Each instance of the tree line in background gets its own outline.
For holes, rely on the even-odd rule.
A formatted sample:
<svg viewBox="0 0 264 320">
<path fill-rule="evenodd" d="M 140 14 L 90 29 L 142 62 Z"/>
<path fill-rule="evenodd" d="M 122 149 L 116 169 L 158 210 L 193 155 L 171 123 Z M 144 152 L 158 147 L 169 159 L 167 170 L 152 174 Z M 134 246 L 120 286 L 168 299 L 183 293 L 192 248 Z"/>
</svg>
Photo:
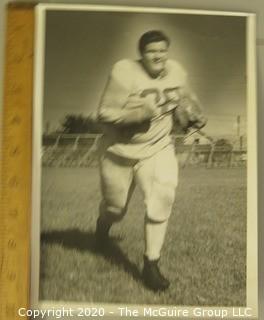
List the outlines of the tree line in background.
<svg viewBox="0 0 264 320">
<path fill-rule="evenodd" d="M 83 133 L 101 133 L 102 131 L 99 125 L 89 117 L 84 117 L 83 115 L 79 115 L 69 114 L 64 119 L 61 124 L 61 128 L 58 130 L 62 133 L 74 134 Z"/>
</svg>

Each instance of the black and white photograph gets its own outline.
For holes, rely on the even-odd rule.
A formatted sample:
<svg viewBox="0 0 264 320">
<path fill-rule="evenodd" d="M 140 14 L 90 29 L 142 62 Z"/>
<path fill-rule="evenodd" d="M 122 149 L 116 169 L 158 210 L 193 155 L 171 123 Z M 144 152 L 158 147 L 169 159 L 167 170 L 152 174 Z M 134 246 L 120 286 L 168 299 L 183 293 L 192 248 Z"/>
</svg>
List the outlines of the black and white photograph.
<svg viewBox="0 0 264 320">
<path fill-rule="evenodd" d="M 98 305 L 143 305 L 199 307 L 252 307 L 254 314 L 257 297 L 257 266 L 256 155 L 255 127 L 256 123 L 254 44 L 254 16 L 243 13 L 128 7 L 42 5 L 37 22 L 39 26 L 37 30 L 34 111 L 34 178 L 32 235 L 36 237 L 34 244 L 33 291 L 38 301 L 91 304 Z"/>
</svg>

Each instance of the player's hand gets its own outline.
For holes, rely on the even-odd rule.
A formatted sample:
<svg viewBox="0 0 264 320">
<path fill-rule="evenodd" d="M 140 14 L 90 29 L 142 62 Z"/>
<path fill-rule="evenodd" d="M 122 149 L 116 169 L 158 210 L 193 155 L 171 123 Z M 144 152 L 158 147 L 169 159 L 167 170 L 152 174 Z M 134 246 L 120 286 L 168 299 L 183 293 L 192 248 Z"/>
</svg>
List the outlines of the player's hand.
<svg viewBox="0 0 264 320">
<path fill-rule="evenodd" d="M 202 115 L 202 110 L 199 101 L 194 97 L 190 95 L 186 95 L 181 98 L 177 107 L 174 112 L 174 120 L 176 125 L 183 129 L 183 131 L 187 131 L 188 129 L 192 127 L 197 129 L 201 129 L 202 128 L 206 125 L 207 121 L 207 120 L 203 114 Z"/>
</svg>

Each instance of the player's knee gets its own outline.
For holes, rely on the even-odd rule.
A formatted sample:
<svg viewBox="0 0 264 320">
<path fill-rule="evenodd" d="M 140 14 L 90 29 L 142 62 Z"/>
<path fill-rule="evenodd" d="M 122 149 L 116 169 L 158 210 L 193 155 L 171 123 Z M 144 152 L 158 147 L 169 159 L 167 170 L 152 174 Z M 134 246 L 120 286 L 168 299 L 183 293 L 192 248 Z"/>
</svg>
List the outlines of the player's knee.
<svg viewBox="0 0 264 320">
<path fill-rule="evenodd" d="M 166 221 L 170 217 L 175 198 L 175 188 L 164 188 L 162 192 L 158 193 L 155 198 L 151 199 L 151 201 L 147 201 L 146 206 L 146 210 L 147 218 L 155 222 L 159 222 Z"/>
<path fill-rule="evenodd" d="M 174 202 L 175 198 L 175 194 L 176 188 L 172 187 L 170 188 L 168 188 L 167 192 L 164 193 L 163 201 L 162 201 L 164 206 L 167 207 L 171 208 Z"/>
<path fill-rule="evenodd" d="M 174 186 L 163 186 L 162 189 L 160 189 L 155 198 L 155 207 L 166 210 L 171 210 L 172 206 L 174 202 L 175 198 L 176 187 Z"/>
<path fill-rule="evenodd" d="M 108 216 L 113 222 L 117 222 L 121 220 L 124 216 L 126 212 L 126 208 L 122 206 L 117 206 L 109 205 L 105 203 L 102 203 L 100 206 L 100 213 Z"/>
</svg>

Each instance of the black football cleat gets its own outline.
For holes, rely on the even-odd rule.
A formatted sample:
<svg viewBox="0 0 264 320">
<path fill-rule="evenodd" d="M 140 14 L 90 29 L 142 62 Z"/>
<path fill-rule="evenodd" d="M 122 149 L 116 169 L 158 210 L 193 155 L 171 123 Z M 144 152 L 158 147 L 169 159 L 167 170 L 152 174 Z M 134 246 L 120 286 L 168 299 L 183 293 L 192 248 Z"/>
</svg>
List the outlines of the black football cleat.
<svg viewBox="0 0 264 320">
<path fill-rule="evenodd" d="M 144 265 L 142 274 L 145 285 L 150 289 L 154 291 L 163 291 L 167 289 L 169 287 L 170 283 L 161 273 L 158 266 L 159 259 L 150 261 L 145 255 L 144 257 Z"/>
</svg>

